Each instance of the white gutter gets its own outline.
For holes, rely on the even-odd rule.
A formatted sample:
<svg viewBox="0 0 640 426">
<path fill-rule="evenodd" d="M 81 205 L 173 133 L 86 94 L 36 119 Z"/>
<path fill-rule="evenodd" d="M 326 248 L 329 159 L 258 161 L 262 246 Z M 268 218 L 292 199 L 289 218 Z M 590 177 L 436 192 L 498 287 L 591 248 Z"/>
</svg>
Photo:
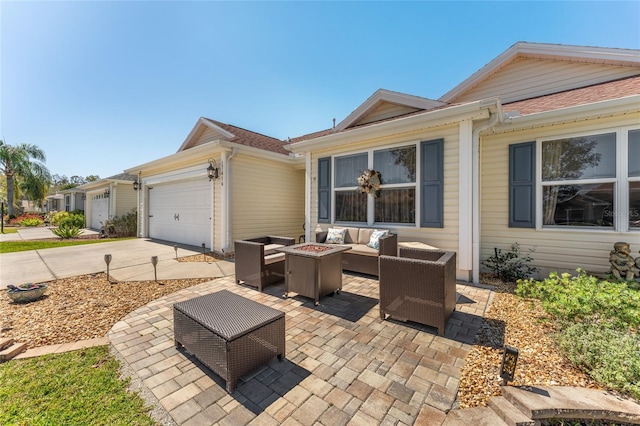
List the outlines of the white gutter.
<svg viewBox="0 0 640 426">
<path fill-rule="evenodd" d="M 238 151 L 238 148 L 233 148 L 230 153 L 227 151 L 223 151 L 222 156 L 223 171 L 222 182 L 222 210 L 221 208 L 223 244 L 222 250 L 223 253 L 233 250 L 232 231 L 230 202 L 231 192 L 231 161 Z"/>
<path fill-rule="evenodd" d="M 299 153 L 338 146 L 348 143 L 365 139 L 380 138 L 402 133 L 406 133 L 456 123 L 464 119 L 473 120 L 488 118 L 486 110 L 487 100 L 482 100 L 448 107 L 392 120 L 350 129 L 344 131 L 290 144 L 287 148 L 294 152 Z"/>
<path fill-rule="evenodd" d="M 484 123 L 473 129 L 472 134 L 472 174 L 473 178 L 472 185 L 472 209 L 473 213 L 472 224 L 472 260 L 473 264 L 472 269 L 472 280 L 474 284 L 479 284 L 480 252 L 480 187 L 479 183 L 480 179 L 479 160 L 480 151 L 479 146 L 479 136 L 481 132 L 494 126 L 503 120 L 503 115 L 502 106 L 500 100 L 496 98 L 495 102 L 496 112 L 491 114 L 488 122 Z"/>
</svg>

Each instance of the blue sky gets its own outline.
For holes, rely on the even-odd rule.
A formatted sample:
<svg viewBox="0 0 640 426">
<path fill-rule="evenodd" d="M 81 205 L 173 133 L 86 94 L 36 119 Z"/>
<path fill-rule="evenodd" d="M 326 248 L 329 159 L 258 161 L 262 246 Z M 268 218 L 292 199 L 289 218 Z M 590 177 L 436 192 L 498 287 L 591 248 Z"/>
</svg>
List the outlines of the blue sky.
<svg viewBox="0 0 640 426">
<path fill-rule="evenodd" d="M 11 144 L 25 142 L 38 145 L 47 153 L 47 166 L 53 174 L 108 177 L 134 166 L 176 152 L 201 115 L 282 139 L 329 128 L 334 117 L 338 123 L 379 88 L 437 99 L 518 41 L 640 49 L 640 2 L 217 2 L 111 1 L 38 2 L 0 0 L 0 138 Z"/>
</svg>

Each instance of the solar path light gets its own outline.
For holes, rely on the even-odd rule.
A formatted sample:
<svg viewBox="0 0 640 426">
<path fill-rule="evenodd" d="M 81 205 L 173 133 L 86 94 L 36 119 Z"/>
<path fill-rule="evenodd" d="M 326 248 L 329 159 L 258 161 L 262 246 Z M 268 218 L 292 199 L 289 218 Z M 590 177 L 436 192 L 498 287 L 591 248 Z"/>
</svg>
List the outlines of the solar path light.
<svg viewBox="0 0 640 426">
<path fill-rule="evenodd" d="M 157 281 L 157 268 L 156 268 L 158 261 L 158 256 L 152 256 L 151 258 L 151 262 L 154 267 L 154 277 L 156 283 Z"/>
<path fill-rule="evenodd" d="M 109 273 L 109 265 L 112 259 L 112 255 L 110 254 L 105 254 L 104 257 L 107 269 L 106 274 L 107 272 L 107 281 L 110 282 Z"/>
</svg>

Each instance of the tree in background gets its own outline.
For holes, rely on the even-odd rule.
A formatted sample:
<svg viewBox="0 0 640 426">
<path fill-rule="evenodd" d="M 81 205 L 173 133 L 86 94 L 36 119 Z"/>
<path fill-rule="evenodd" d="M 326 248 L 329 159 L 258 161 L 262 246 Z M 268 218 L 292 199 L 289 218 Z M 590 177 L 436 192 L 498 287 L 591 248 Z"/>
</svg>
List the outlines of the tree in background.
<svg viewBox="0 0 640 426">
<path fill-rule="evenodd" d="M 20 183 L 21 188 L 28 197 L 35 201 L 41 200 L 51 179 L 49 171 L 43 163 L 46 161 L 46 156 L 43 150 L 36 145 L 23 143 L 15 146 L 9 145 L 0 139 L 0 170 L 6 178 L 7 188 L 8 213 L 10 217 L 14 215 L 15 189 L 15 185 Z"/>
</svg>

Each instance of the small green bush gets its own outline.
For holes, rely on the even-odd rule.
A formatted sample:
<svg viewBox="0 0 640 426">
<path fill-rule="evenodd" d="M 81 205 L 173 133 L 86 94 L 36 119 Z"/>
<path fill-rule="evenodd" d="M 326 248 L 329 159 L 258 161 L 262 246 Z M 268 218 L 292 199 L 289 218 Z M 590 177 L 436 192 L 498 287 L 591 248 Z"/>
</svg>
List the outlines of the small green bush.
<svg viewBox="0 0 640 426">
<path fill-rule="evenodd" d="M 75 238 L 79 236 L 82 232 L 80 228 L 76 226 L 66 225 L 62 225 L 57 228 L 51 231 L 56 235 L 63 239 Z"/>
<path fill-rule="evenodd" d="M 529 254 L 523 255 L 520 250 L 517 242 L 511 245 L 511 251 L 504 251 L 498 248 L 494 248 L 494 255 L 481 262 L 483 266 L 488 268 L 500 279 L 505 282 L 515 282 L 520 279 L 526 279 L 539 270 L 528 265 L 533 259 Z M 533 253 L 535 249 L 530 249 L 528 253 Z"/>
<path fill-rule="evenodd" d="M 112 221 L 113 226 L 115 227 L 116 233 L 119 237 L 135 236 L 137 232 L 137 214 L 135 210 L 132 211 L 121 216 L 116 216 Z"/>
<path fill-rule="evenodd" d="M 61 212 L 57 212 L 52 216 L 51 220 L 51 224 L 55 226 L 56 226 L 60 225 L 60 221 L 64 218 L 69 217 L 69 213 L 65 211 L 59 211 Z"/>
<path fill-rule="evenodd" d="M 640 334 L 623 333 L 605 324 L 583 323 L 576 323 L 563 330 L 559 333 L 558 340 L 560 346 L 572 362 L 585 369 L 594 380 L 610 388 L 620 390 L 640 400 Z"/>
<path fill-rule="evenodd" d="M 559 275 L 555 272 L 541 282 L 532 279 L 519 281 L 516 290 L 517 296 L 540 299 L 545 309 L 555 317 L 562 322 L 605 320 L 612 323 L 615 328 L 621 330 L 640 326 L 640 292 L 629 287 L 626 282 L 614 282 L 602 281 L 595 277 L 587 274 L 579 269 L 577 277 L 566 273 Z"/>
<path fill-rule="evenodd" d="M 19 221 L 19 225 L 21 226 L 28 227 L 35 227 L 43 225 L 43 220 L 39 218 L 33 217 L 29 217 L 31 218 L 26 218 Z"/>
<path fill-rule="evenodd" d="M 60 226 L 68 226 L 81 228 L 85 227 L 85 218 L 83 214 L 73 213 L 61 218 L 58 224 Z"/>
</svg>

